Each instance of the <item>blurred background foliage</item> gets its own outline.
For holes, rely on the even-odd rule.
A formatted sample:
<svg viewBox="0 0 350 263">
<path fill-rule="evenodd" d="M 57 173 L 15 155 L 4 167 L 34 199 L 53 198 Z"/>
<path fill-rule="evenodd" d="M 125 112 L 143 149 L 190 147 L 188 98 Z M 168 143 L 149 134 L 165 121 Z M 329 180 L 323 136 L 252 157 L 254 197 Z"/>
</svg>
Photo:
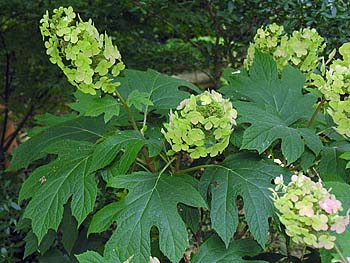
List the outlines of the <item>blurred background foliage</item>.
<svg viewBox="0 0 350 263">
<path fill-rule="evenodd" d="M 274 22 L 284 25 L 287 32 L 306 27 L 315 28 L 327 40 L 327 53 L 350 39 L 350 1 L 332 0 L 309 1 L 305 0 L 177 0 L 120 0 L 116 1 L 94 0 L 73 0 L 67 1 L 35 0 L 31 1 L 13 0 L 1 0 L 0 5 L 0 134 L 0 159 L 1 163 L 0 176 L 1 183 L 0 212 L 0 262 L 35 262 L 36 256 L 23 260 L 24 247 L 23 236 L 15 231 L 21 209 L 17 204 L 18 190 L 23 181 L 24 174 L 10 174 L 3 172 L 7 153 L 23 131 L 32 127 L 35 115 L 46 112 L 58 114 L 67 112 L 66 103 L 72 101 L 71 94 L 72 89 L 59 69 L 48 61 L 39 30 L 39 21 L 46 10 L 51 10 L 57 7 L 71 5 L 84 21 L 92 18 L 100 32 L 108 32 L 118 46 L 127 67 L 144 70 L 150 68 L 172 75 L 187 72 L 203 72 L 211 82 L 210 86 L 214 88 L 219 86 L 221 73 L 228 66 L 236 68 L 240 67 L 246 54 L 249 43 L 260 26 Z M 48 255 L 39 262 L 53 262 Z"/>
</svg>

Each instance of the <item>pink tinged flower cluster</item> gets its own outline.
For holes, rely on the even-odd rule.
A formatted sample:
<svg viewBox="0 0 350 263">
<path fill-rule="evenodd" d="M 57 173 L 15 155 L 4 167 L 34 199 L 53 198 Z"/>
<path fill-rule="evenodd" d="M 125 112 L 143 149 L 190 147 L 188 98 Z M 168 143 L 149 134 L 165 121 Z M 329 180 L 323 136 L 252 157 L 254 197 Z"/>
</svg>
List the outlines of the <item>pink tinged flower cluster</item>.
<svg viewBox="0 0 350 263">
<path fill-rule="evenodd" d="M 278 177 L 274 180 L 276 187 L 272 189 L 274 204 L 279 212 L 279 216 L 281 223 L 285 225 L 287 234 L 291 237 L 294 242 L 299 243 L 303 243 L 318 248 L 333 249 L 336 238 L 334 232 L 339 234 L 344 232 L 349 224 L 350 212 L 345 216 L 340 216 L 339 212 L 343 210 L 341 202 L 328 190 L 324 188 L 321 181 L 315 182 L 303 174 L 293 175 L 289 184 L 285 184 L 282 176 Z"/>
</svg>

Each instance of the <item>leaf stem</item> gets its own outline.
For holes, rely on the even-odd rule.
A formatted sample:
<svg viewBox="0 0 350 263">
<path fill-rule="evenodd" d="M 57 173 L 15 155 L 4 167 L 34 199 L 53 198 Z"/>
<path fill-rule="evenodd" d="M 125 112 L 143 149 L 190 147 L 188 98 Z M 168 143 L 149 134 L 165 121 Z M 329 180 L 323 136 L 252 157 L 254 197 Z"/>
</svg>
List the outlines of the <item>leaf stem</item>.
<svg viewBox="0 0 350 263">
<path fill-rule="evenodd" d="M 317 107 L 313 113 L 313 114 L 307 125 L 307 128 L 310 128 L 316 117 L 318 112 L 320 111 L 322 107 L 326 100 L 324 99 L 326 98 L 322 98 L 320 102 Z"/>
<path fill-rule="evenodd" d="M 169 162 L 169 159 L 161 153 L 159 155 L 164 162 L 167 163 Z M 171 165 L 170 164 L 170 168 L 173 174 L 174 172 L 175 174 L 175 170 L 173 166 Z"/>
<path fill-rule="evenodd" d="M 117 96 L 121 102 L 123 106 L 127 113 L 129 121 L 132 126 L 134 130 L 139 131 L 138 127 L 137 126 L 136 122 L 130 110 L 130 109 L 125 100 L 120 93 L 116 90 L 115 92 Z"/>
<path fill-rule="evenodd" d="M 306 251 L 306 245 L 304 245 L 302 253 L 300 260 L 303 261 Z"/>
<path fill-rule="evenodd" d="M 347 261 L 340 250 L 338 246 L 335 244 L 335 247 L 334 247 L 339 256 L 340 256 L 342 263 L 347 263 Z"/>
<path fill-rule="evenodd" d="M 208 168 L 216 166 L 213 164 L 203 164 L 205 165 L 194 166 L 196 167 L 191 167 L 186 169 L 180 170 L 177 171 L 176 174 L 185 173 L 193 171 L 199 170 L 203 168 Z"/>
<path fill-rule="evenodd" d="M 174 157 L 165 165 L 161 171 L 160 170 L 159 176 L 163 174 L 166 169 L 170 166 L 172 162 L 176 160 L 176 156 Z"/>
<path fill-rule="evenodd" d="M 285 245 L 286 244 L 287 261 L 289 263 L 291 262 L 291 256 L 290 245 L 290 241 L 288 237 L 286 239 Z"/>
<path fill-rule="evenodd" d="M 143 137 L 143 134 L 138 128 L 135 120 L 130 110 L 130 109 L 122 95 L 116 90 L 115 93 L 119 99 L 127 113 L 129 121 L 133 128 L 135 130 L 141 133 Z M 150 170 L 153 172 L 156 170 L 153 161 L 149 156 L 149 154 L 146 148 L 144 147 L 143 146 L 142 152 L 145 159 L 148 165 Z"/>
<path fill-rule="evenodd" d="M 146 105 L 144 113 L 143 124 L 141 129 L 141 133 L 144 134 L 145 130 L 145 128 L 147 120 L 148 109 L 148 105 Z"/>
</svg>

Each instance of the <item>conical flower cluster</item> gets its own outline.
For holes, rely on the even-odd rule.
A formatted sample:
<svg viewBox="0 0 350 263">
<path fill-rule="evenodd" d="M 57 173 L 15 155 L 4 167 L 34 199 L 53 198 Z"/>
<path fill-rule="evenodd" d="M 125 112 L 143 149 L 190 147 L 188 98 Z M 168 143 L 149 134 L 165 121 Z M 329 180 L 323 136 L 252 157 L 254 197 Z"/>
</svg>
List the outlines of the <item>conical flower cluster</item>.
<svg viewBox="0 0 350 263">
<path fill-rule="evenodd" d="M 228 146 L 230 136 L 233 130 L 233 125 L 236 124 L 235 120 L 237 116 L 236 110 L 232 107 L 232 103 L 228 99 L 224 99 L 221 94 L 214 91 L 207 91 L 199 95 L 191 95 L 189 99 L 183 100 L 177 108 L 177 111 L 170 113 L 169 123 L 164 125 L 166 130 L 162 129 L 162 132 L 172 148 L 171 153 L 182 151 L 190 153 L 190 157 L 195 159 L 209 155 L 213 157 L 222 152 Z"/>
<path fill-rule="evenodd" d="M 284 184 L 282 176 L 275 179 L 276 188 L 273 191 L 273 198 L 275 206 L 279 212 L 279 218 L 282 224 L 285 226 L 287 235 L 291 237 L 294 242 L 308 245 L 317 248 L 333 249 L 336 238 L 333 234 L 335 232 L 339 234 L 344 232 L 349 222 L 349 214 L 340 217 L 339 212 L 343 210 L 341 202 L 328 190 L 324 188 L 321 181 L 315 182 L 305 175 L 300 174 L 298 175 L 293 175 L 291 182 L 287 185 Z"/>
<path fill-rule="evenodd" d="M 100 34 L 93 24 L 91 18 L 88 22 L 84 22 L 78 17 L 80 21 L 76 21 L 77 16 L 72 7 L 65 8 L 61 7 L 54 10 L 51 19 L 48 12 L 44 15 L 40 22 L 40 27 L 41 33 L 45 40 L 45 46 L 51 62 L 58 65 L 67 77 L 70 83 L 75 86 L 84 93 L 96 94 L 97 88 L 107 93 L 113 93 L 120 84 L 112 80 L 111 76 L 116 77 L 126 67 L 121 60 L 121 56 L 116 46 L 112 45 L 112 39 L 106 34 Z"/>
</svg>

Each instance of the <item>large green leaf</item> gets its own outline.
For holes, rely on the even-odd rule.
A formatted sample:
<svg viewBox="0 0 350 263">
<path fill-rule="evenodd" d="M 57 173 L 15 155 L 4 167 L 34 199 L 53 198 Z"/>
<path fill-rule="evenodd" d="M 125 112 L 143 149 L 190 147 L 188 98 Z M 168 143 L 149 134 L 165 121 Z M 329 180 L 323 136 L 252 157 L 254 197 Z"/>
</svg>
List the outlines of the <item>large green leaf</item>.
<svg viewBox="0 0 350 263">
<path fill-rule="evenodd" d="M 343 145 L 335 143 L 329 146 L 325 146 L 321 153 L 321 159 L 318 168 L 319 173 L 324 181 L 343 181 L 343 182 L 348 180 L 348 176 L 350 173 L 350 171 L 346 169 L 346 161 L 340 158 L 340 155 L 344 152 Z"/>
<path fill-rule="evenodd" d="M 336 242 L 340 250 L 342 251 L 343 255 L 344 256 L 350 259 L 350 231 L 349 226 L 347 230 L 347 231 L 339 235 L 337 235 L 337 239 Z"/>
<path fill-rule="evenodd" d="M 249 256 L 254 256 L 261 252 L 261 248 L 255 241 L 246 239 L 236 240 L 231 243 L 227 249 L 222 242 L 218 237 L 215 236 L 208 239 L 201 247 L 198 253 L 195 255 L 191 261 L 191 263 L 228 263 L 263 263 L 267 261 L 253 260 L 246 260 L 242 257 Z"/>
<path fill-rule="evenodd" d="M 129 168 L 136 158 L 138 153 L 146 142 L 145 138 L 137 131 L 129 130 L 124 131 L 117 131 L 113 134 L 105 138 L 97 145 L 92 157 L 92 163 L 90 169 L 94 171 L 105 167 L 111 163 L 116 157 L 118 153 L 123 152 L 123 154 L 117 163 L 113 168 L 116 174 L 125 174 Z"/>
<path fill-rule="evenodd" d="M 103 137 L 107 129 L 106 125 L 104 123 L 102 118 L 96 118 L 83 117 L 60 123 L 57 125 L 47 129 L 31 138 L 26 142 L 20 145 L 18 149 L 15 150 L 9 170 L 16 170 L 27 167 L 31 162 L 43 157 L 47 154 L 44 149 L 51 144 L 64 139 L 78 140 L 82 140 L 94 142 L 98 139 Z"/>
<path fill-rule="evenodd" d="M 236 101 L 234 104 L 237 108 L 239 116 L 239 123 L 248 123 L 252 124 L 244 132 L 241 149 L 257 150 L 260 154 L 264 151 L 275 141 L 280 138 L 282 153 L 290 164 L 295 161 L 303 154 L 305 143 L 317 156 L 322 146 L 322 143 L 312 130 L 292 127 L 300 119 L 310 118 L 316 98 L 309 94 L 305 95 L 302 94 L 305 78 L 300 71 L 288 65 L 283 71 L 280 79 L 278 75 L 276 64 L 271 56 L 256 52 L 253 64 L 248 75 L 244 73 L 231 75 L 230 84 L 231 88 L 225 88 L 224 93 L 229 96 L 239 94 L 245 101 Z"/>
<path fill-rule="evenodd" d="M 78 238 L 79 232 L 77 226 L 77 222 L 73 216 L 72 216 L 70 207 L 67 205 L 64 210 L 64 212 L 62 222 L 60 226 L 61 234 L 62 232 L 62 237 L 61 241 L 66 252 L 70 255 L 76 242 Z"/>
<path fill-rule="evenodd" d="M 33 233 L 37 236 L 39 244 L 49 229 L 57 230 L 63 216 L 64 206 L 71 197 L 71 205 L 72 215 L 76 218 L 79 226 L 93 208 L 97 193 L 97 185 L 94 177 L 94 173 L 89 172 L 89 167 L 91 160 L 91 153 L 93 149 L 93 144 L 88 142 L 82 142 L 67 140 L 55 143 L 45 149 L 46 153 L 58 154 L 57 159 L 35 170 L 25 182 L 20 191 L 19 200 L 32 198 L 25 210 L 24 217 L 31 219 Z"/>
<path fill-rule="evenodd" d="M 212 197 L 210 213 L 212 225 L 227 246 L 236 230 L 238 223 L 238 211 L 236 205 L 236 200 L 239 195 L 243 198 L 245 216 L 251 232 L 260 245 L 264 247 L 267 240 L 269 227 L 268 222 L 268 218 L 274 216 L 274 207 L 271 192 L 268 188 L 273 188 L 272 180 L 276 177 L 282 174 L 288 179 L 290 172 L 267 160 L 257 160 L 245 154 L 243 155 L 232 155 L 223 162 L 206 169 L 201 179 L 201 188 L 204 192 L 210 192 Z"/>
<path fill-rule="evenodd" d="M 206 203 L 202 198 L 198 191 L 193 185 L 196 185 L 196 180 L 188 176 L 163 174 L 156 175 L 144 172 L 139 172 L 130 175 L 120 176 L 113 178 L 109 185 L 115 187 L 128 189 L 129 193 L 124 200 L 125 204 L 125 208 L 118 214 L 117 219 L 118 227 L 107 244 L 105 250 L 105 256 L 116 250 L 120 260 L 126 260 L 130 255 L 134 255 L 132 263 L 141 263 L 148 262 L 151 255 L 150 238 L 150 231 L 153 225 L 158 228 L 160 241 L 159 242 L 161 251 L 173 262 L 178 262 L 185 252 L 185 248 L 189 245 L 188 240 L 188 233 L 185 225 L 178 213 L 177 204 L 180 203 L 195 207 L 206 207 Z"/>
<path fill-rule="evenodd" d="M 74 263 L 73 260 L 72 260 L 62 253 L 59 249 L 55 248 L 52 248 L 44 255 L 40 257 L 39 258 L 39 263 Z"/>
<path fill-rule="evenodd" d="M 112 258 L 107 258 L 107 259 L 101 256 L 101 255 L 94 251 L 88 251 L 84 253 L 76 256 L 79 262 L 80 263 L 120 263 L 120 261 L 116 258 L 110 259 Z"/>
<path fill-rule="evenodd" d="M 179 87 L 183 86 L 197 93 L 201 92 L 197 87 L 190 83 L 184 80 L 177 79 L 157 72 L 149 69 L 145 72 L 136 70 L 124 70 L 124 77 L 117 78 L 117 81 L 121 82 L 121 86 L 117 90 L 126 98 L 136 90 L 144 94 L 148 94 L 148 98 L 144 96 L 144 99 L 148 99 L 154 105 L 149 107 L 149 110 L 155 109 L 160 110 L 166 110 L 176 108 L 179 103 L 185 98 L 189 97 L 189 93 L 179 90 Z"/>
<path fill-rule="evenodd" d="M 44 254 L 49 250 L 53 243 L 57 235 L 54 231 L 49 231 L 44 237 L 42 242 L 39 247 L 37 238 L 33 232 L 29 231 L 24 239 L 26 243 L 25 245 L 25 249 L 23 258 L 25 258 L 37 251 L 41 252 L 40 253 L 40 254 Z"/>
<path fill-rule="evenodd" d="M 102 98 L 99 93 L 93 96 L 89 94 L 86 94 L 78 91 L 74 94 L 78 102 L 68 104 L 72 109 L 77 111 L 83 116 L 90 116 L 94 117 L 98 116 L 102 114 L 104 115 L 104 120 L 106 123 L 114 116 L 118 116 L 120 109 L 120 103 L 116 99 L 109 95 L 106 95 Z"/>
</svg>

